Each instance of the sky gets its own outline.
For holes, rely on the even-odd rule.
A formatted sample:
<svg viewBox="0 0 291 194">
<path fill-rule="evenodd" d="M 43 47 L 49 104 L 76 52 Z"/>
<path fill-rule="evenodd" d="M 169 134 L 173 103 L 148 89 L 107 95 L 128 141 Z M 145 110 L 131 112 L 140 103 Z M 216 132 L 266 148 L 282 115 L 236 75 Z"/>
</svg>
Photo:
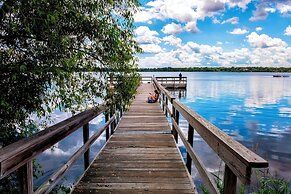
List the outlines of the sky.
<svg viewBox="0 0 291 194">
<path fill-rule="evenodd" d="M 181 0 L 141 0 L 141 9 L 134 16 L 136 29 L 134 31 L 136 39 L 140 46 L 144 52 L 138 55 L 138 63 L 140 68 L 151 67 L 194 67 L 205 66 L 212 67 L 251 66 L 274 67 L 291 67 L 291 0 Z"/>
</svg>

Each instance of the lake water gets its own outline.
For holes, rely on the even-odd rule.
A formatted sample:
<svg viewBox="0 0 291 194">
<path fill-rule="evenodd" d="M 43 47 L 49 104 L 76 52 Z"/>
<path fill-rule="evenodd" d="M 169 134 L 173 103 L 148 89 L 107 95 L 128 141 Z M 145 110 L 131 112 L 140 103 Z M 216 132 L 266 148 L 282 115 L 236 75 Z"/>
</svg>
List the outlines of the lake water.
<svg viewBox="0 0 291 194">
<path fill-rule="evenodd" d="M 276 174 L 290 181 L 291 179 L 291 77 L 283 78 L 273 78 L 272 73 L 249 73 L 183 72 L 183 76 L 187 76 L 188 82 L 187 91 L 182 93 L 180 101 L 211 122 L 227 134 L 264 158 L 269 161 L 271 173 Z M 36 186 L 42 182 L 60 166 L 83 144 L 82 139 L 82 130 L 78 130 L 62 141 L 55 146 L 54 151 L 48 150 L 37 158 L 41 166 L 43 166 L 44 175 L 34 181 Z M 222 164 L 220 160 L 200 137 L 196 132 L 194 138 L 194 148 L 210 172 L 217 172 L 223 170 Z M 76 181 L 78 176 L 82 174 L 83 162 L 82 157 L 72 168 L 64 180 L 64 184 L 71 184 Z M 90 123 L 90 135 L 104 124 L 104 117 L 101 115 Z M 91 159 L 93 159 L 105 142 L 105 137 L 103 136 L 97 140 L 92 149 Z M 178 76 L 179 72 L 143 72 L 142 75 L 168 76 Z M 68 113 L 55 112 L 53 116 L 57 122 L 71 116 Z M 187 131 L 188 123 L 181 118 L 180 125 L 185 132 Z M 194 166 L 192 175 L 195 182 L 200 180 L 199 176 Z M 185 149 L 181 143 L 178 144 L 184 158 L 186 157 Z"/>
<path fill-rule="evenodd" d="M 180 101 L 205 118 L 236 140 L 266 159 L 269 163 L 271 172 L 274 176 L 276 174 L 290 181 L 291 179 L 291 81 L 291 77 L 283 78 L 274 78 L 272 73 L 257 73 L 201 72 L 185 72 L 182 76 L 187 76 L 188 82 L 186 94 L 182 93 Z M 194 148 L 205 163 L 209 171 L 214 172 L 223 170 L 220 161 L 199 135 L 196 133 L 194 139 Z M 158 73 L 155 72 L 151 73 L 143 73 L 143 75 L 168 76 L 178 76 L 179 72 L 166 72 Z M 183 119 L 180 123 L 185 132 L 187 131 L 188 123 Z M 184 157 L 186 155 L 182 144 L 179 145 Z M 198 178 L 197 172 L 193 168 L 194 172 L 193 175 L 194 179 Z"/>
</svg>

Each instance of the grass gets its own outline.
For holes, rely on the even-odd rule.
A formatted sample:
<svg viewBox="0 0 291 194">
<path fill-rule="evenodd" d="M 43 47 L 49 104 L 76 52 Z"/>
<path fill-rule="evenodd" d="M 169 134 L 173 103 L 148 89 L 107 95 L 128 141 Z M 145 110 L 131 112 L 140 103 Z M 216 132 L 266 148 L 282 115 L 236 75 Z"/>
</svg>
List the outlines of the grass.
<svg viewBox="0 0 291 194">
<path fill-rule="evenodd" d="M 247 193 L 256 194 L 290 194 L 291 190 L 289 181 L 279 177 L 276 174 L 275 176 L 270 174 L 268 170 L 264 172 L 260 171 L 257 171 L 257 175 L 258 183 L 256 186 L 252 186 L 247 192 L 245 189 L 245 185 L 240 185 L 238 193 L 241 194 Z M 224 189 L 223 180 L 217 175 L 212 173 L 212 174 L 215 178 L 216 185 L 219 190 L 220 193 L 222 194 L 224 193 Z M 206 185 L 200 185 L 200 188 L 203 194 L 210 194 L 209 190 L 204 186 Z"/>
</svg>

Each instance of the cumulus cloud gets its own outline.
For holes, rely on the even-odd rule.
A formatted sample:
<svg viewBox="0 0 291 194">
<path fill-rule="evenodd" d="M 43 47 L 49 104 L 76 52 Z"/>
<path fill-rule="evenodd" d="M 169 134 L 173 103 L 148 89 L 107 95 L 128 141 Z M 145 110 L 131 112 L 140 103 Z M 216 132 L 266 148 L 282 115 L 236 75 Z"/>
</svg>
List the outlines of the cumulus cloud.
<svg viewBox="0 0 291 194">
<path fill-rule="evenodd" d="M 194 22 L 191 22 L 187 23 L 185 27 L 184 28 L 185 30 L 192 33 L 196 33 L 199 32 L 199 28 L 198 30 L 195 20 Z"/>
<path fill-rule="evenodd" d="M 265 8 L 264 4 L 261 4 L 257 6 L 255 11 L 253 11 L 253 15 L 250 19 L 250 21 L 254 21 L 261 20 L 267 19 L 266 18 L 268 14 Z"/>
<path fill-rule="evenodd" d="M 267 18 L 269 12 L 270 13 L 274 13 L 277 11 L 283 15 L 284 16 L 290 16 L 291 8 L 291 4 L 290 0 L 281 0 L 277 1 L 271 0 L 262 0 L 257 6 L 256 4 L 256 9 L 257 10 L 253 11 L 253 15 L 250 19 L 250 21 L 263 20 Z"/>
<path fill-rule="evenodd" d="M 152 19 L 153 17 L 153 16 L 150 12 L 143 10 L 140 11 L 134 14 L 134 21 L 137 22 L 146 22 Z"/>
<path fill-rule="evenodd" d="M 235 35 L 240 35 L 245 34 L 249 32 L 248 30 L 239 28 L 236 28 L 232 31 L 228 33 Z"/>
<path fill-rule="evenodd" d="M 280 13 L 284 15 L 288 15 L 291 11 L 291 3 L 289 0 L 289 4 L 279 3 L 278 3 L 276 8 L 277 8 Z"/>
<path fill-rule="evenodd" d="M 177 46 L 181 45 L 182 41 L 181 39 L 176 37 L 172 35 L 168 36 L 167 36 L 162 39 L 165 43 L 165 44 L 174 45 L 172 46 Z"/>
<path fill-rule="evenodd" d="M 255 30 L 258 31 L 258 32 L 263 30 L 263 28 L 261 27 L 256 27 Z"/>
<path fill-rule="evenodd" d="M 207 17 L 212 17 L 221 14 L 222 11 L 224 11 L 226 6 L 233 8 L 233 7 L 237 7 L 245 9 L 251 0 L 207 0 L 209 1 L 201 0 L 195 0 L 197 1 L 189 0 L 171 0 L 173 1 L 167 0 L 152 0 L 145 5 L 140 12 L 136 13 L 134 16 L 136 22 L 148 22 L 149 20 L 156 19 L 162 20 L 169 19 L 173 20 L 176 22 L 180 22 L 187 27 L 183 29 L 195 33 L 198 31 L 197 24 L 197 20 L 203 20 Z M 235 24 L 239 22 L 235 17 L 229 23 Z"/>
<path fill-rule="evenodd" d="M 239 23 L 239 18 L 237 17 L 233 17 L 231 18 L 230 18 L 226 20 L 221 22 L 222 24 L 229 23 L 234 24 L 234 25 Z"/>
<path fill-rule="evenodd" d="M 291 36 L 291 26 L 290 25 L 287 27 L 286 28 L 284 32 L 284 35 L 289 36 Z"/>
<path fill-rule="evenodd" d="M 236 6 L 243 9 L 246 9 L 248 4 L 252 1 L 250 0 L 226 0 L 223 2 L 229 3 L 227 4 L 231 7 L 235 7 Z"/>
<path fill-rule="evenodd" d="M 156 31 L 150 30 L 149 27 L 145 26 L 141 26 L 134 30 L 134 35 L 135 33 L 136 40 L 145 53 L 157 53 L 162 52 L 162 48 L 158 45 L 161 41 L 159 37 L 158 38 L 159 33 Z"/>
<path fill-rule="evenodd" d="M 219 46 L 212 46 L 198 43 L 191 41 L 184 43 L 182 43 L 180 39 L 171 35 L 165 37 L 161 40 L 169 44 L 176 46 L 169 51 L 164 50 L 153 55 L 141 57 L 139 61 L 140 67 L 182 67 L 201 66 L 205 66 L 206 64 L 218 66 L 260 66 L 269 67 L 276 66 L 291 67 L 291 62 L 290 58 L 291 54 L 291 48 L 285 42 L 280 39 L 270 37 L 264 34 L 259 35 L 255 32 L 253 32 L 247 36 L 247 40 L 250 44 L 252 48 L 243 48 L 235 49 L 232 51 L 225 51 L 220 45 L 220 43 L 216 44 Z"/>
<path fill-rule="evenodd" d="M 134 31 L 136 38 L 137 42 L 141 44 L 143 44 L 156 43 L 156 44 L 160 43 L 160 39 L 158 37 L 159 33 L 157 31 L 153 31 L 148 28 L 150 27 L 145 26 L 141 26 L 134 30 Z"/>
<path fill-rule="evenodd" d="M 256 32 L 252 32 L 252 33 L 247 36 L 246 35 L 247 40 L 250 44 L 253 47 L 260 48 L 277 47 L 286 47 L 287 45 L 287 43 L 282 40 L 278 38 L 272 38 L 269 36 L 265 34 L 258 35 Z"/>
<path fill-rule="evenodd" d="M 155 44 L 140 44 L 139 46 L 142 48 L 143 52 L 148 53 L 158 53 L 162 52 L 162 49 L 159 45 Z"/>
<path fill-rule="evenodd" d="M 163 27 L 162 32 L 166 34 L 177 34 L 182 32 L 183 30 L 182 26 L 180 25 L 182 24 L 170 23 Z"/>
</svg>

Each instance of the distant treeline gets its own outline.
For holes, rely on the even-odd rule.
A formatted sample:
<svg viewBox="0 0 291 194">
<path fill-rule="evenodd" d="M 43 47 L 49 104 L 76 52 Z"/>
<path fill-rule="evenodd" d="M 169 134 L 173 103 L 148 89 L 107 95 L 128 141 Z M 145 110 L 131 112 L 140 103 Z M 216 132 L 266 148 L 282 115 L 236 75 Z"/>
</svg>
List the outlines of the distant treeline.
<svg viewBox="0 0 291 194">
<path fill-rule="evenodd" d="M 139 71 L 142 72 L 164 72 L 162 71 L 169 72 L 291 72 L 291 66 L 290 68 L 284 67 L 196 67 L 180 68 L 164 67 L 162 68 L 140 68 Z"/>
</svg>

